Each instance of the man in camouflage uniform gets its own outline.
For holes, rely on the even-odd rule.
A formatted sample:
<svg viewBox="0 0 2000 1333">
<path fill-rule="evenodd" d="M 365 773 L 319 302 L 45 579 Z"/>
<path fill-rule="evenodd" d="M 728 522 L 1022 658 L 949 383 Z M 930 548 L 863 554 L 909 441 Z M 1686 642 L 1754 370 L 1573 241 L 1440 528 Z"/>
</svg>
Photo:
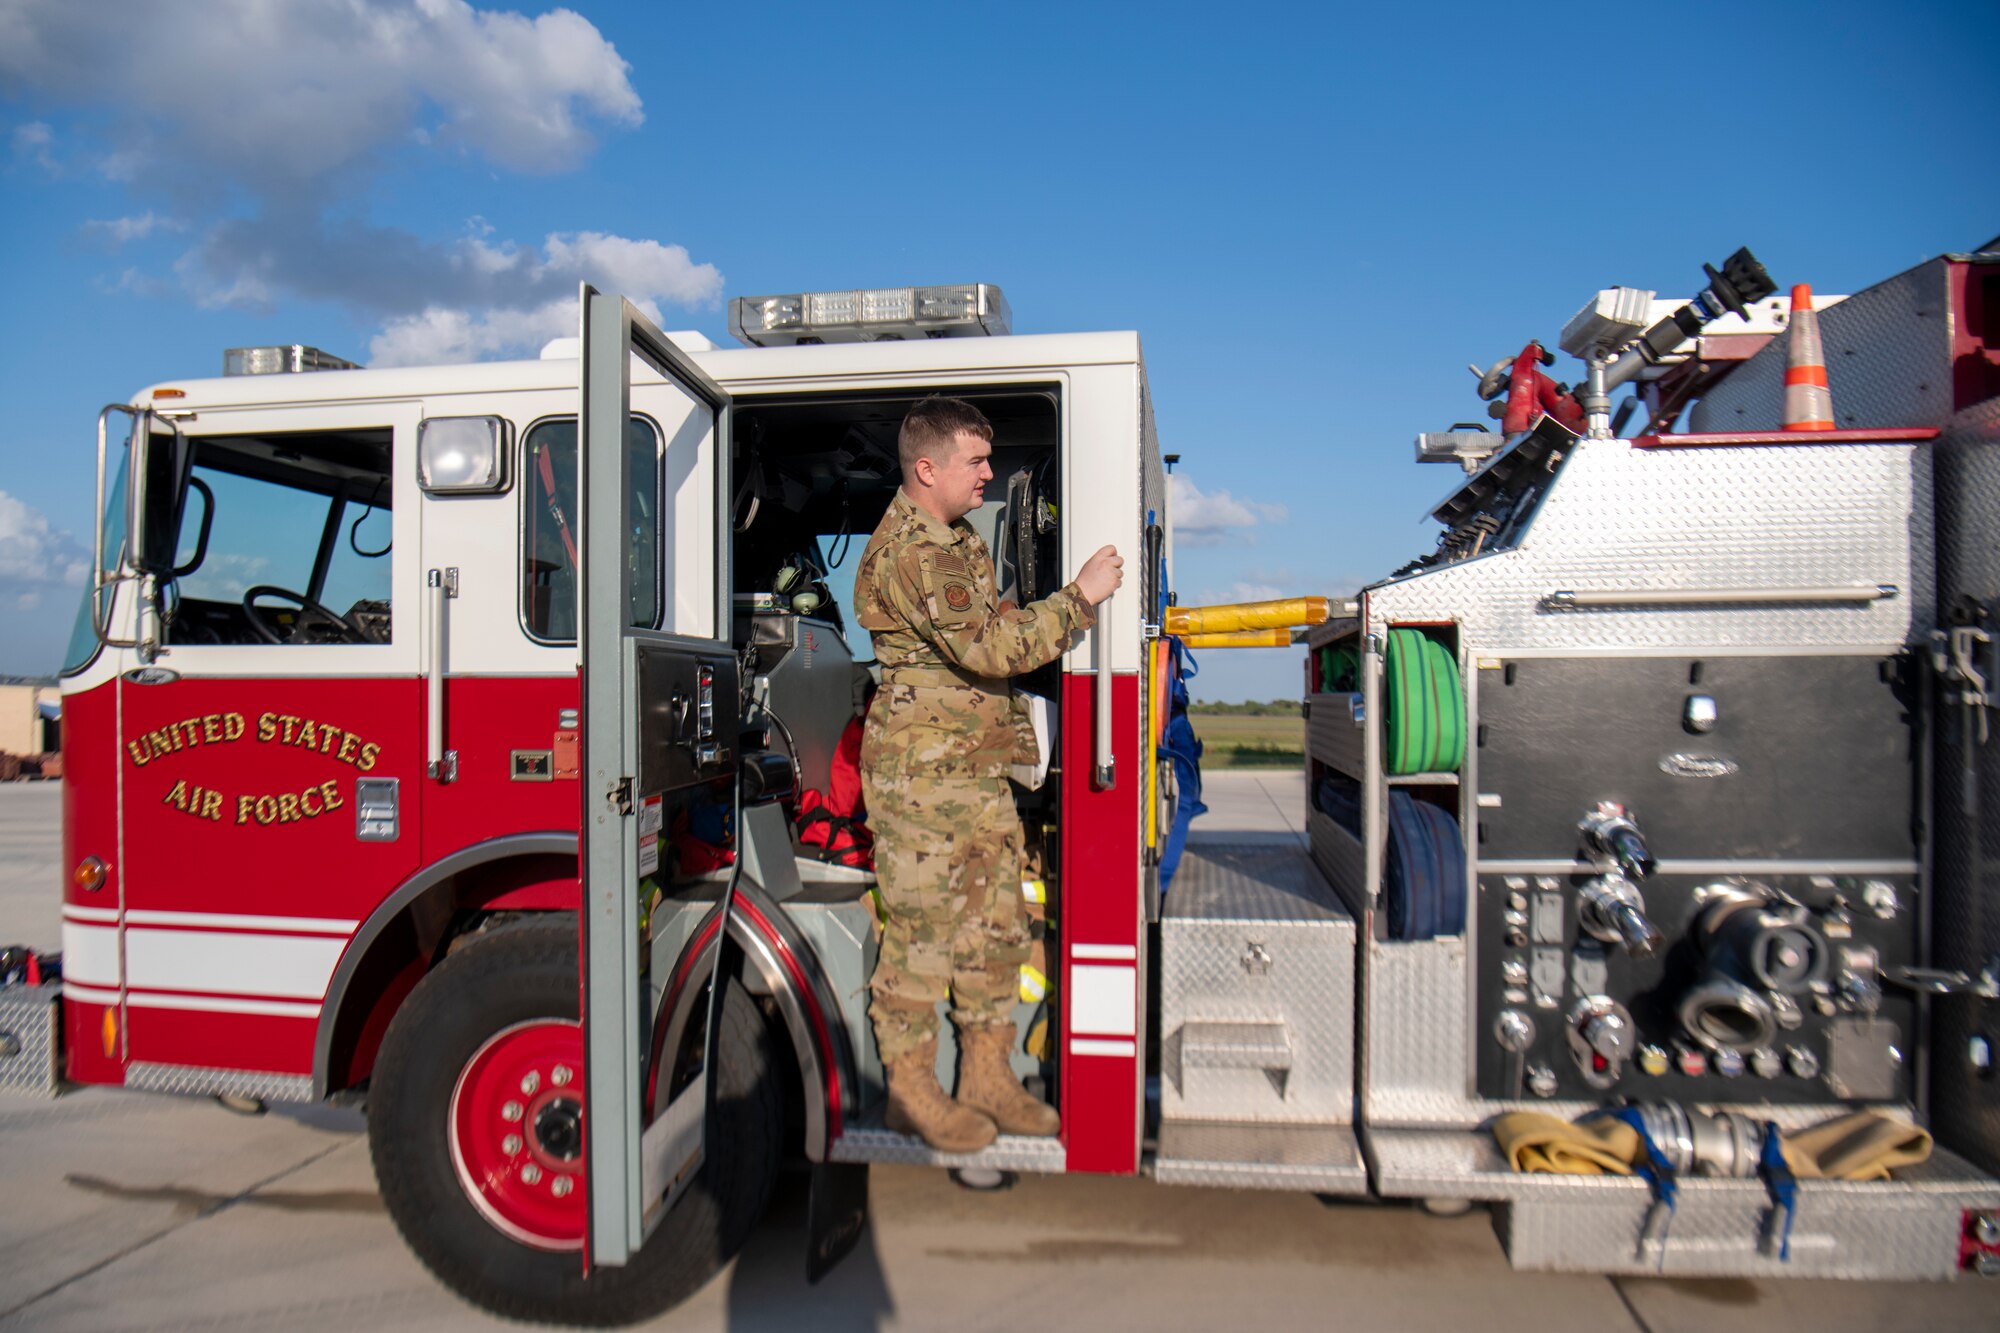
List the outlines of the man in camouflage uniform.
<svg viewBox="0 0 2000 1333">
<path fill-rule="evenodd" d="M 962 516 L 981 505 L 990 470 L 992 426 L 976 408 L 959 400 L 932 397 L 912 408 L 900 431 L 902 486 L 863 553 L 853 590 L 858 623 L 870 631 L 883 679 L 864 731 L 861 768 L 869 825 L 875 834 L 878 889 L 887 917 L 869 1008 L 890 1085 L 887 1125 L 950 1152 L 974 1151 L 998 1132 L 1052 1136 L 1060 1128 L 1056 1110 L 1027 1094 L 1008 1068 L 1020 969 L 1031 948 L 1020 897 L 1021 830 L 1007 775 L 1016 740 L 1009 678 L 1055 660 L 1122 580 L 1122 562 L 1110 546 L 1092 556 L 1073 583 L 1024 609 L 998 602 L 991 555 Z M 936 1079 L 937 1002 L 949 993 L 962 1054 L 957 1099 L 946 1098 Z"/>
</svg>

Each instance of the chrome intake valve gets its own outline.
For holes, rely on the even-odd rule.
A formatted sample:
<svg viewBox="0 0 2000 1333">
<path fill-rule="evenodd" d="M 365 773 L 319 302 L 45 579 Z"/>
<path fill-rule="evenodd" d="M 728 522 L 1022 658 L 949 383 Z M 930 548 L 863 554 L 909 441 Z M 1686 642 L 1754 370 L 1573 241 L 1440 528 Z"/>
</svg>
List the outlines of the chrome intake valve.
<svg viewBox="0 0 2000 1333">
<path fill-rule="evenodd" d="M 1607 801 L 1601 803 L 1585 815 L 1578 826 L 1590 851 L 1600 857 L 1613 861 L 1629 881 L 1642 881 L 1653 873 L 1657 864 L 1635 820 L 1622 804 Z"/>
<path fill-rule="evenodd" d="M 1601 1089 L 1615 1085 L 1622 1074 L 1624 1065 L 1634 1054 L 1638 1045 L 1637 1027 L 1628 1010 L 1616 1000 L 1604 995 L 1593 995 L 1580 1000 L 1570 1015 L 1568 1039 L 1572 1057 L 1579 1071 L 1590 1086 Z"/>
<path fill-rule="evenodd" d="M 1665 943 L 1663 933 L 1646 918 L 1644 900 L 1637 886 L 1621 874 L 1609 873 L 1589 882 L 1579 894 L 1579 925 L 1586 933 L 1603 942 L 1619 946 L 1634 957 L 1649 957 Z"/>
</svg>

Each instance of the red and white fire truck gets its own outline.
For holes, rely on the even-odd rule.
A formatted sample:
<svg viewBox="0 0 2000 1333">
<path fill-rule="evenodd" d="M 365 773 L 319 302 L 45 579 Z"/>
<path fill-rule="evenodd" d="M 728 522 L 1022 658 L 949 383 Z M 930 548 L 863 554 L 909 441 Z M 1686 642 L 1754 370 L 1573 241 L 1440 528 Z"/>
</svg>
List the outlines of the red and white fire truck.
<svg viewBox="0 0 2000 1333">
<path fill-rule="evenodd" d="M 154 385 L 100 417 L 96 575 L 66 667 L 62 1041 L 70 1080 L 277 1101 L 365 1095 L 383 1198 L 410 1245 L 453 1290 L 514 1317 L 616 1323 L 662 1308 L 704 1282 L 753 1226 L 784 1156 L 812 1164 L 812 1268 L 835 1262 L 865 1224 L 865 1164 L 1153 1175 L 1164 1181 L 1491 1202 L 1516 1265 L 1617 1271 L 1942 1277 L 1994 1249 L 1995 1137 L 1978 930 L 1943 932 L 1987 894 L 1940 850 L 1996 805 L 1976 781 L 1987 701 L 1980 536 L 2000 509 L 1949 502 L 1939 469 L 1992 467 L 1996 340 L 1983 329 L 2000 256 L 1939 259 L 1825 312 L 1829 340 L 1915 349 L 1909 385 L 1833 362 L 1842 429 L 1809 443 L 1772 438 L 1783 319 L 1739 307 L 1737 337 L 1662 336 L 1609 293 L 1579 350 L 1599 386 L 1628 346 L 1655 419 L 1641 439 L 1539 419 L 1515 434 L 1427 436 L 1419 456 L 1463 462 L 1438 548 L 1311 632 L 1309 851 L 1286 839 L 1190 847 L 1161 892 L 1178 797 L 1166 753 L 1171 516 L 1137 335 L 1002 336 L 1005 301 L 990 285 L 758 297 L 731 306 L 742 350 L 659 331 L 621 297 L 583 290 L 580 347 L 533 362 L 364 371 L 300 347 L 230 353 L 233 374 Z M 800 840 L 805 792 L 824 791 L 866 691 L 831 575 L 874 526 L 897 485 L 896 427 L 915 400 L 942 391 L 991 417 L 1006 500 L 976 512 L 1009 598 L 1042 597 L 1107 543 L 1139 571 L 1063 658 L 1017 683 L 1044 701 L 1044 756 L 1017 787 L 1050 984 L 1022 1004 L 1016 1068 L 1061 1108 L 1064 1133 L 948 1159 L 879 1125 L 882 1079 L 864 1011 L 876 944 L 870 872 Z M 1689 1144 L 1671 1232 L 1639 1178 L 1518 1175 L 1485 1127 L 1524 1105 L 1574 1115 L 1620 1099 L 1734 1110 L 1735 1154 Z M 1741 1130 L 1789 1128 L 1864 1104 L 1937 1121 L 1938 1152 L 1888 1182 L 1803 1182 L 1782 1256 Z M 1689 382 L 1705 391 L 1711 434 L 1670 436 Z M 1954 313 L 1943 345 L 1911 309 Z"/>
</svg>

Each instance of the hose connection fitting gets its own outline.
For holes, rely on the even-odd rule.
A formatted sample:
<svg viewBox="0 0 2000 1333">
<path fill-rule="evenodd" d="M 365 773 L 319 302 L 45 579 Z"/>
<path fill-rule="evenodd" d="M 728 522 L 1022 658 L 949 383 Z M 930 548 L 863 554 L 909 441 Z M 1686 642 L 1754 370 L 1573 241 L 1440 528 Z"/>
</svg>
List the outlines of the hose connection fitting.
<svg viewBox="0 0 2000 1333">
<path fill-rule="evenodd" d="M 1664 945 L 1664 934 L 1646 917 L 1644 899 L 1636 885 L 1619 873 L 1609 873 L 1587 883 L 1579 893 L 1579 924 L 1583 931 L 1602 942 L 1621 947 L 1634 958 L 1649 957 Z"/>
<path fill-rule="evenodd" d="M 1614 862 L 1625 878 L 1635 883 L 1644 881 L 1655 871 L 1656 863 L 1634 818 L 1621 803 L 1606 801 L 1599 804 L 1584 816 L 1578 826 L 1590 851 L 1599 859 Z"/>
</svg>

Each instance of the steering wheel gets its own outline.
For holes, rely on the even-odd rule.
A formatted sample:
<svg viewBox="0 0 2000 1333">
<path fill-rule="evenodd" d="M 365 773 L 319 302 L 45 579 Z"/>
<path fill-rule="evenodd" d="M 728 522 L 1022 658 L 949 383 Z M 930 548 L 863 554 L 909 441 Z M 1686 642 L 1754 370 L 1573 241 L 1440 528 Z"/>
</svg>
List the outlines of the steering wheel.
<svg viewBox="0 0 2000 1333">
<path fill-rule="evenodd" d="M 304 642 L 319 644 L 365 642 L 364 636 L 345 618 L 307 595 L 273 585 L 252 585 L 243 593 L 242 606 L 250 626 L 263 641 L 275 645 Z M 302 613 L 290 628 L 289 637 L 281 635 L 280 630 L 256 603 L 261 597 L 274 597 L 297 604 Z"/>
</svg>

